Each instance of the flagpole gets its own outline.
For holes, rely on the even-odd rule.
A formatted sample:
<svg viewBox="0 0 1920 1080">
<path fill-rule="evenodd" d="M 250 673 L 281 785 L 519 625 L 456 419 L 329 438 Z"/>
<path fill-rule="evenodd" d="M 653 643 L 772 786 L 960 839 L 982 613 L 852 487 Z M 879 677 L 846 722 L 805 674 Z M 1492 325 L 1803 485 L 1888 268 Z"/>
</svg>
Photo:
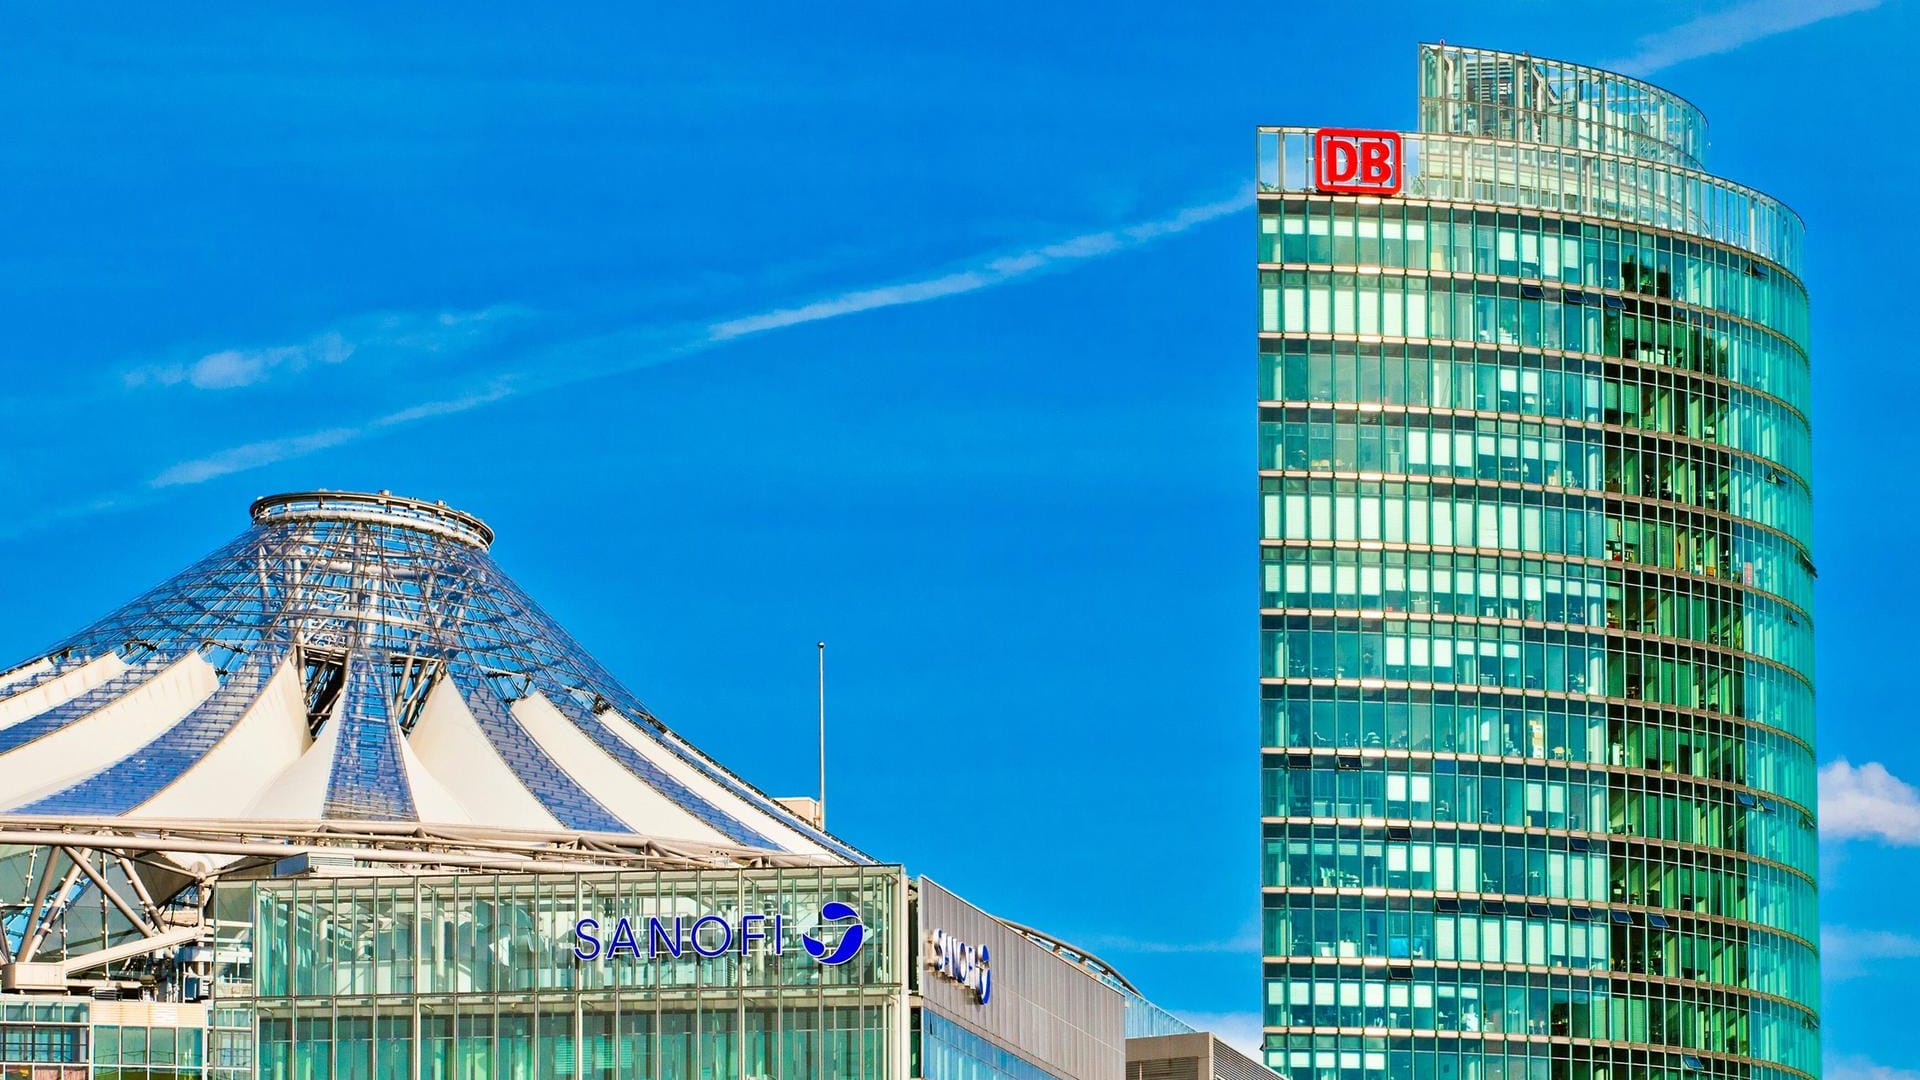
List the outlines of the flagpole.
<svg viewBox="0 0 1920 1080">
<path fill-rule="evenodd" d="M 817 642 L 818 661 L 819 749 L 819 800 L 817 810 L 817 819 L 820 827 L 824 830 L 825 818 L 826 765 L 825 663 L 825 642 Z"/>
</svg>

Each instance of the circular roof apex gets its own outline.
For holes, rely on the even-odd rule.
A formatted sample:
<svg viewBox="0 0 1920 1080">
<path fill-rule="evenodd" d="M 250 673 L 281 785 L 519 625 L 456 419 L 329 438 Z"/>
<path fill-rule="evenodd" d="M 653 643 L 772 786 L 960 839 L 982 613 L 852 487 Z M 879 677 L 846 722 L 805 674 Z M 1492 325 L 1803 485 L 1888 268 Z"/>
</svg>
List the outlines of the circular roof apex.
<svg viewBox="0 0 1920 1080">
<path fill-rule="evenodd" d="M 456 540 L 482 550 L 488 549 L 494 537 L 492 529 L 476 516 L 450 507 L 444 502 L 431 502 L 394 495 L 388 490 L 374 493 L 321 490 L 275 494 L 256 499 L 249 508 L 253 522 L 264 525 L 287 520 L 323 520 L 352 521 L 399 526 Z"/>
</svg>

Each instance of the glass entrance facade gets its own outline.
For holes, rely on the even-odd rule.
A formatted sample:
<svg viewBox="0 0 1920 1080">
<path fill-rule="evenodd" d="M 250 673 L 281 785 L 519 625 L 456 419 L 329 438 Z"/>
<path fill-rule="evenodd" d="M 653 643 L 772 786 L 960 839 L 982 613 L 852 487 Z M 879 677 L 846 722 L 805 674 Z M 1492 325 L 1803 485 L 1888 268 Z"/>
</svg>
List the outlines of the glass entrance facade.
<svg viewBox="0 0 1920 1080">
<path fill-rule="evenodd" d="M 1442 46 L 1420 47 L 1420 131 L 1403 135 L 1402 190 L 1390 199 L 1315 192 L 1312 128 L 1259 131 L 1259 334 L 1265 1015 L 1267 1064 L 1296 1080 L 1505 1080 L 1818 1075 L 1807 312 L 1799 218 L 1771 198 L 1700 171 L 1705 121 L 1684 99 L 1632 79 L 1535 58 Z"/>
<path fill-rule="evenodd" d="M 844 866 L 830 868 L 267 881 L 222 884 L 215 898 L 217 934 L 212 1071 L 214 1080 L 730 1080 L 736 1078 L 879 1080 L 902 1076 L 906 1052 L 905 881 L 898 867 Z M 863 935 L 850 959 L 828 965 L 809 951 L 807 936 L 834 952 L 855 932 Z"/>
<path fill-rule="evenodd" d="M 407 863 L 448 858 L 448 852 L 331 846 L 280 859 L 271 846 L 266 863 L 226 866 L 226 877 L 188 886 L 164 909 L 167 938 L 114 945 L 123 955 L 193 965 L 185 979 L 133 963 L 82 983 L 54 983 L 36 968 L 25 972 L 31 985 L 0 994 L 0 1080 L 1122 1080 L 1128 1031 L 1177 1024 L 1112 970 L 1065 944 L 982 911 L 925 878 L 910 881 L 898 865 L 838 864 L 657 869 L 572 863 L 539 870 L 459 872 Z M 503 835 L 489 860 L 515 861 L 526 841 Z"/>
</svg>

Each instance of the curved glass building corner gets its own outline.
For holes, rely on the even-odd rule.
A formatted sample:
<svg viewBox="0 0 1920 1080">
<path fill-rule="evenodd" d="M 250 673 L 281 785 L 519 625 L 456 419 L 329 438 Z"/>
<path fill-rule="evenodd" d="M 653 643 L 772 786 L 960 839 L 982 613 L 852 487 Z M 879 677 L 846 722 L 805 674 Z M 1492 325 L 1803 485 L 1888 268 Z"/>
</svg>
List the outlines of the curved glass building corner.
<svg viewBox="0 0 1920 1080">
<path fill-rule="evenodd" d="M 1802 222 L 1775 199 L 1704 172 L 1705 120 L 1690 102 L 1636 79 L 1527 56 L 1423 44 L 1419 56 L 1419 130 L 1398 135 L 1396 192 L 1326 191 L 1314 128 L 1259 129 L 1259 338 L 1265 1051 L 1268 1064 L 1292 1080 L 1626 1080 L 1731 1077 L 1795 1080 L 1819 1076 L 1808 397 L 1808 300 L 1800 278 Z"/>
</svg>

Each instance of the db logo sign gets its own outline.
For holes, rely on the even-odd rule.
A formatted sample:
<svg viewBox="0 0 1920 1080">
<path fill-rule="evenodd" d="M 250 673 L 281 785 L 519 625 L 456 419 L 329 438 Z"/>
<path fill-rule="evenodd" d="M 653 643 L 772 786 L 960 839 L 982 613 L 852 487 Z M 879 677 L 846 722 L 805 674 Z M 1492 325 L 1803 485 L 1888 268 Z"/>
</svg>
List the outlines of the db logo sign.
<svg viewBox="0 0 1920 1080">
<path fill-rule="evenodd" d="M 1314 136 L 1314 188 L 1320 192 L 1361 194 L 1383 196 L 1396 194 L 1402 187 L 1402 139 L 1397 132 L 1351 129 L 1319 129 Z"/>
</svg>

